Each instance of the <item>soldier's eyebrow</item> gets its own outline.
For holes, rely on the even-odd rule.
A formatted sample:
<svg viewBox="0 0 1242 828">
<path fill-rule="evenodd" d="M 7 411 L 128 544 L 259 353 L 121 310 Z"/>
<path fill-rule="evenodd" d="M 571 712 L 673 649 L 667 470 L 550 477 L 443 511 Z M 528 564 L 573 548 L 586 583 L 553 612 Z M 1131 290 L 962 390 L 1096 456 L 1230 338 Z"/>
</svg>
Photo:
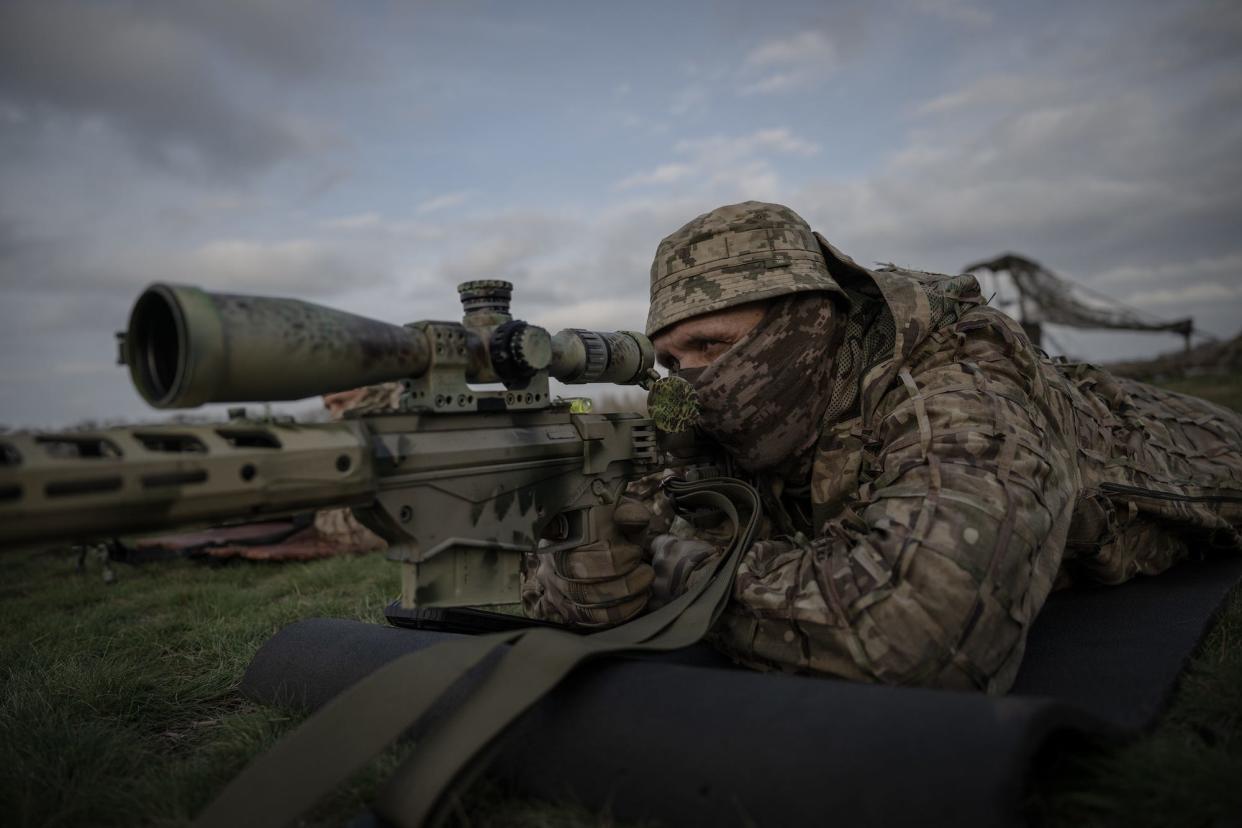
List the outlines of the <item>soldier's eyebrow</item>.
<svg viewBox="0 0 1242 828">
<path fill-rule="evenodd" d="M 658 338 L 662 341 L 656 348 L 656 360 L 662 367 L 669 368 L 679 363 L 674 353 L 699 350 L 706 345 L 721 343 L 729 345 L 734 343 L 747 331 L 740 331 L 726 320 L 717 319 L 696 320 L 692 323 L 669 331 Z"/>
<path fill-rule="evenodd" d="M 682 341 L 688 346 L 705 343 L 716 342 L 732 342 L 739 338 L 740 332 L 735 327 L 714 320 L 685 333 Z"/>
</svg>

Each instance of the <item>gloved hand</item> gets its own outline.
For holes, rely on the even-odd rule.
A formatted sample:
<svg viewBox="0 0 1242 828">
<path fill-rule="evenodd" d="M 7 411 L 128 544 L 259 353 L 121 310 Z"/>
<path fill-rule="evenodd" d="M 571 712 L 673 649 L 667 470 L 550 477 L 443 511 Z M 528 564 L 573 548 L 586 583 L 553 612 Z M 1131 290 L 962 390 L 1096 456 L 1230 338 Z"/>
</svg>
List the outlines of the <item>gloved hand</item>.
<svg viewBox="0 0 1242 828">
<path fill-rule="evenodd" d="M 671 522 L 668 533 L 653 538 L 650 545 L 654 577 L 649 608 L 656 609 L 666 604 L 715 571 L 716 565 L 728 547 L 734 532 L 733 524 L 720 512 L 710 511 L 682 516 L 678 516 Z"/>
<path fill-rule="evenodd" d="M 574 548 L 553 553 L 535 552 L 525 556 L 522 573 L 522 603 L 527 616 L 583 627 L 605 627 L 619 624 L 641 613 L 647 604 L 654 575 L 651 565 L 644 559 L 644 549 L 654 536 L 669 528 L 672 501 L 653 487 L 649 491 L 632 486 L 630 491 L 647 497 L 646 503 L 633 495 L 622 497 L 613 513 L 610 525 L 615 529 L 610 537 Z"/>
</svg>

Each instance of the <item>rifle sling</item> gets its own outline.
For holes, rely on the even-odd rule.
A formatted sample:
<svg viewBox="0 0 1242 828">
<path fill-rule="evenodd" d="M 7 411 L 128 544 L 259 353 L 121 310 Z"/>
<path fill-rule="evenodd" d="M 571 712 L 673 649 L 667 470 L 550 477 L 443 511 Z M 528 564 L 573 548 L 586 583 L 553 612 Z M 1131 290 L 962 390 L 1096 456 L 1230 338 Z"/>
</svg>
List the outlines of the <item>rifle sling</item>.
<svg viewBox="0 0 1242 828">
<path fill-rule="evenodd" d="M 404 828 L 422 825 L 435 816 L 447 789 L 476 773 L 462 773 L 515 719 L 541 699 L 578 665 L 593 657 L 638 652 L 662 652 L 692 645 L 705 635 L 728 601 L 737 564 L 752 541 L 760 514 L 758 496 L 750 485 L 729 478 L 693 483 L 670 482 L 668 489 L 679 505 L 717 508 L 733 520 L 734 536 L 713 574 L 666 606 L 617 627 L 586 636 L 561 630 L 532 628 L 445 642 L 397 659 L 348 689 L 247 767 L 196 820 L 196 825 L 213 828 L 243 824 L 289 825 L 415 723 L 451 685 L 500 646 L 513 645 L 471 694 L 424 738 L 385 786 L 375 808 L 384 819 Z"/>
<path fill-rule="evenodd" d="M 498 648 L 518 638 L 523 631 L 517 630 L 472 638 L 451 640 L 396 658 L 339 695 L 279 741 L 270 750 L 253 760 L 195 820 L 194 825 L 204 828 L 231 828 L 238 825 L 289 825 L 367 763 L 416 722 L 452 683 Z"/>
</svg>

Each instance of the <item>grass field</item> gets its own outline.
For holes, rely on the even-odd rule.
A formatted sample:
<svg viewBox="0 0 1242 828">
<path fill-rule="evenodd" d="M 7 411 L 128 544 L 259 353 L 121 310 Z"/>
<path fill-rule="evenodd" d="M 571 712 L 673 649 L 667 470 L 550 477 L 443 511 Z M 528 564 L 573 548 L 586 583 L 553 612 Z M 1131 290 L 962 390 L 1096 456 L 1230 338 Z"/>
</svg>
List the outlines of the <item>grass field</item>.
<svg viewBox="0 0 1242 828">
<path fill-rule="evenodd" d="M 79 574 L 75 558 L 65 554 L 33 553 L 6 556 L 0 607 L 0 826 L 184 825 L 244 764 L 297 722 L 293 716 L 250 704 L 235 693 L 236 683 L 257 647 L 281 626 L 303 617 L 332 616 L 382 621 L 382 608 L 397 590 L 396 566 L 377 555 L 288 564 L 237 562 L 216 567 L 187 561 L 117 567 L 117 582 L 106 585 L 95 562 Z M 1174 703 L 1153 731 L 1127 744 L 1062 754 L 1031 806 L 1050 825 L 1232 825 L 1242 813 L 1242 594 L 1235 594 L 1182 679 Z M 474 791 L 457 820 L 467 826 L 551 826 L 612 823 L 610 817 L 571 806 L 516 799 L 484 786 Z M 359 812 L 398 757 L 390 754 L 319 810 L 312 824 L 340 824 Z M 1242 384 L 1208 380 L 1219 401 L 1242 406 Z M 1176 390 L 1203 391 L 1193 383 Z"/>
</svg>

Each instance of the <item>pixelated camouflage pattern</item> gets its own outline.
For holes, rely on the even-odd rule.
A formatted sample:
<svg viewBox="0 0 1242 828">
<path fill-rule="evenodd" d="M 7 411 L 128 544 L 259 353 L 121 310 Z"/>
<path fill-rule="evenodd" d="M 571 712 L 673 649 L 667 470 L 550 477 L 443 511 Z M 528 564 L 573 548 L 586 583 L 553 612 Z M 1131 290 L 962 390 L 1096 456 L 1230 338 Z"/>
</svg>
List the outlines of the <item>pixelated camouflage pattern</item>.
<svg viewBox="0 0 1242 828">
<path fill-rule="evenodd" d="M 1242 417 L 1203 401 L 1112 378 L 1096 367 L 1052 363 L 1030 343 L 1016 321 L 982 303 L 975 280 L 887 268 L 867 272 L 823 242 L 830 269 L 849 291 L 882 298 L 892 319 L 893 342 L 887 357 L 868 367 L 866 359 L 839 360 L 838 373 L 859 389 L 846 416 L 828 416 L 814 455 L 810 486 L 801 511 L 810 513 L 811 540 L 792 534 L 789 520 L 746 553 L 738 571 L 733 601 L 713 635 L 714 642 L 740 662 L 758 667 L 824 673 L 862 680 L 1005 691 L 1016 675 L 1029 629 L 1063 567 L 1075 577 L 1115 583 L 1137 574 L 1156 574 L 1198 547 L 1242 548 Z M 797 500 L 781 480 L 769 482 L 777 500 Z M 875 313 L 856 301 L 851 313 Z"/>
<path fill-rule="evenodd" d="M 781 205 L 752 201 L 724 206 L 697 217 L 659 243 L 651 269 L 650 306 L 646 329 L 648 337 L 679 321 L 708 312 L 803 291 L 827 291 L 840 294 L 840 287 L 829 273 L 816 238 L 807 223 L 793 211 Z"/>
<path fill-rule="evenodd" d="M 836 315 L 831 297 L 817 293 L 787 296 L 773 302 L 758 324 L 719 358 L 703 369 L 684 370 L 677 373 L 692 382 L 700 406 L 699 426 L 719 442 L 745 470 L 757 473 L 805 456 L 818 437 L 834 377 L 833 354 L 839 344 L 841 327 L 833 323 Z"/>
</svg>

